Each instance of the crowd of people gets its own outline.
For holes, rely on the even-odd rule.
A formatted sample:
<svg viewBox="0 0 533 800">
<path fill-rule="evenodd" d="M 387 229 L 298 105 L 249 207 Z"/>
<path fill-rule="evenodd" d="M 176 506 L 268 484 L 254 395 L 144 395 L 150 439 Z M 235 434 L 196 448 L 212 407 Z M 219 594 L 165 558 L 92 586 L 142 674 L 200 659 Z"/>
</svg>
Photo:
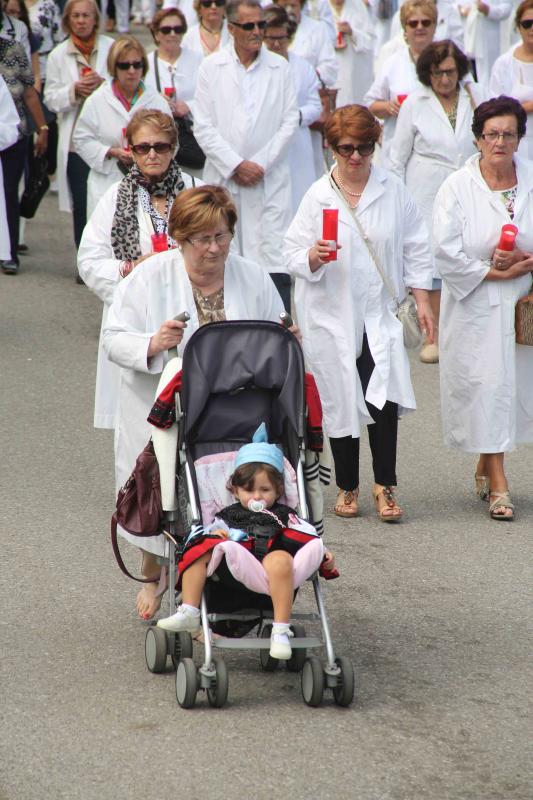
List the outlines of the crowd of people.
<svg viewBox="0 0 533 800">
<path fill-rule="evenodd" d="M 395 497 L 398 419 L 416 406 L 398 307 L 407 295 L 414 298 L 422 339 L 420 361 L 440 365 L 444 438 L 448 445 L 478 455 L 474 487 L 495 520 L 511 520 L 515 514 L 504 467 L 504 454 L 522 442 L 533 442 L 533 348 L 515 342 L 515 303 L 531 291 L 533 260 L 533 136 L 533 1 L 364 0 L 166 0 L 160 5 L 144 0 L 130 12 L 149 26 L 154 45 L 150 53 L 128 29 L 129 4 L 115 0 L 117 36 L 109 37 L 111 8 L 89 0 L 5 0 L 0 16 L 0 260 L 4 274 L 18 274 L 21 254 L 19 200 L 22 188 L 31 186 L 34 160 L 46 159 L 48 174 L 57 185 L 60 211 L 72 212 L 73 236 L 78 255 L 76 279 L 96 293 L 103 302 L 94 425 L 115 430 L 116 489 L 126 480 L 149 434 L 146 418 L 170 347 L 181 353 L 193 330 L 206 323 L 234 319 L 278 320 L 282 309 L 294 312 L 308 368 L 318 384 L 339 492 L 333 512 L 346 519 L 358 515 L 360 427 L 368 424 L 376 511 L 382 522 L 400 522 L 403 512 Z M 143 574 L 150 579 L 159 571 L 153 540 L 137 541 L 143 552 Z M 159 603 L 153 584 L 146 584 L 138 598 L 139 614 L 153 616 Z M 501 228 L 513 224 L 517 235 L 511 250 L 500 246 Z M 326 233 L 323 216 L 328 210 L 337 213 L 337 233 Z M 188 325 L 173 318 L 184 309 L 191 315 Z"/>
</svg>

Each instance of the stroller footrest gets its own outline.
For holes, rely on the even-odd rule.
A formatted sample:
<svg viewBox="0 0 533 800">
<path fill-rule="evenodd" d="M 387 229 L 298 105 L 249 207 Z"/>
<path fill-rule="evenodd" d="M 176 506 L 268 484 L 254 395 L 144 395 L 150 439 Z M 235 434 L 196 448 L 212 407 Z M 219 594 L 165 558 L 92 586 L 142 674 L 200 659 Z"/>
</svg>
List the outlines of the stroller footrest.
<svg viewBox="0 0 533 800">
<path fill-rule="evenodd" d="M 270 649 L 270 639 L 266 639 L 246 637 L 241 639 L 229 638 L 217 638 L 212 641 L 212 647 L 216 649 L 259 650 Z M 324 646 L 322 640 L 316 637 L 296 637 L 290 640 L 291 649 L 315 648 Z"/>
</svg>

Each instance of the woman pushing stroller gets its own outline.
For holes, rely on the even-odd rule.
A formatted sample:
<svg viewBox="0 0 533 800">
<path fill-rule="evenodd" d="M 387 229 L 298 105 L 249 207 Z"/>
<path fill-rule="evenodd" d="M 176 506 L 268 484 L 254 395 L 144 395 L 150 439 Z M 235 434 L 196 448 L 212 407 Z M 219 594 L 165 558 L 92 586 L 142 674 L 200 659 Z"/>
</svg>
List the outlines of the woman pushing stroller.
<svg viewBox="0 0 533 800">
<path fill-rule="evenodd" d="M 294 510 L 278 502 L 284 492 L 283 453 L 277 445 L 268 442 L 266 428 L 263 422 L 254 435 L 252 443 L 244 445 L 237 453 L 234 471 L 227 485 L 236 502 L 218 512 L 212 524 L 208 528 L 198 527 L 191 532 L 178 566 L 179 580 L 182 592 L 182 602 L 174 615 L 158 621 L 158 626 L 170 631 L 188 631 L 195 634 L 200 628 L 200 601 L 207 578 L 214 574 L 224 558 L 231 575 L 248 589 L 271 597 L 274 613 L 270 651 L 270 656 L 280 660 L 289 660 L 292 653 L 290 642 L 292 634 L 289 625 L 295 590 L 318 568 L 325 579 L 337 577 L 333 555 L 326 550 L 314 527 L 297 516 Z M 263 540 L 266 553 L 261 561 Z"/>
</svg>

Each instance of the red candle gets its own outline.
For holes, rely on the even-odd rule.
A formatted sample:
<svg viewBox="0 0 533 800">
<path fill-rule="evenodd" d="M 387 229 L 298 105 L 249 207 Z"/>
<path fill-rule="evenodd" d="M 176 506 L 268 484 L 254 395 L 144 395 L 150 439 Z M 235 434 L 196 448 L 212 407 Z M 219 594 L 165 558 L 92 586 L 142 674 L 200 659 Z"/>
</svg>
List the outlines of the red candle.
<svg viewBox="0 0 533 800">
<path fill-rule="evenodd" d="M 90 74 L 92 71 L 91 67 L 85 66 L 84 65 L 81 69 L 81 76 L 84 77 Z"/>
<path fill-rule="evenodd" d="M 168 250 L 168 241 L 166 233 L 155 233 L 151 235 L 152 247 L 152 252 L 162 252 Z"/>
<path fill-rule="evenodd" d="M 165 87 L 164 92 L 165 96 L 170 99 L 174 98 L 175 94 L 175 89 L 171 87 Z"/>
<path fill-rule="evenodd" d="M 328 262 L 337 260 L 337 248 L 338 226 L 338 209 L 323 209 L 323 229 L 322 238 L 327 241 L 330 246 L 330 252 L 327 260 Z"/>
<path fill-rule="evenodd" d="M 401 106 L 408 96 L 407 94 L 398 94 L 397 97 L 397 101 Z"/>
<path fill-rule="evenodd" d="M 515 244 L 515 240 L 518 233 L 518 228 L 513 224 L 508 223 L 502 226 L 500 238 L 498 245 L 498 249 L 506 251 L 513 251 Z"/>
<path fill-rule="evenodd" d="M 344 40 L 344 36 L 342 32 L 338 30 L 336 41 L 336 46 L 335 44 L 336 49 L 343 49 L 346 47 L 346 43 Z"/>
</svg>

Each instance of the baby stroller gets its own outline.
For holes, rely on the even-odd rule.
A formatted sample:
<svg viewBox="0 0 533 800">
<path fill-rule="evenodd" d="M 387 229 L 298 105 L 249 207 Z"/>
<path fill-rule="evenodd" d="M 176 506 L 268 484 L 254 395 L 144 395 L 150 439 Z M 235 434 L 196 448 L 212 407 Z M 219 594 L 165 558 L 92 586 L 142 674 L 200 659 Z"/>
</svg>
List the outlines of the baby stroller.
<svg viewBox="0 0 533 800">
<path fill-rule="evenodd" d="M 176 424 L 169 438 L 172 454 L 165 457 L 164 448 L 156 447 L 160 470 L 166 536 L 172 543 L 169 554 L 169 574 L 172 588 L 176 561 L 183 549 L 184 540 L 193 526 L 211 522 L 214 506 L 207 507 L 202 494 L 203 470 L 213 462 L 226 464 L 226 479 L 232 471 L 233 453 L 250 440 L 261 421 L 266 423 L 270 441 L 282 447 L 287 461 L 294 471 L 298 516 L 311 522 L 303 470 L 306 416 L 303 354 L 295 337 L 280 324 L 262 321 L 234 321 L 204 325 L 192 335 L 184 351 L 180 388 L 176 395 Z M 193 708 L 199 690 L 206 690 L 209 705 L 220 708 L 226 703 L 228 692 L 228 672 L 224 659 L 218 654 L 226 649 L 259 650 L 261 667 L 266 671 L 274 671 L 280 663 L 269 655 L 272 614 L 272 605 L 269 596 L 256 594 L 239 585 L 229 589 L 223 583 L 209 579 L 201 603 L 201 619 L 204 647 L 203 663 L 198 668 L 192 657 L 192 641 L 189 633 L 171 633 L 155 626 L 148 628 L 145 643 L 146 664 L 151 672 L 163 672 L 170 654 L 176 667 L 176 698 L 181 707 Z M 341 706 L 350 705 L 354 694 L 354 671 L 349 659 L 335 656 L 318 576 L 317 572 L 311 577 L 318 613 L 291 615 L 293 657 L 286 664 L 290 671 L 300 671 L 303 700 L 310 706 L 319 706 L 326 688 L 332 690 L 335 702 Z M 320 621 L 322 638 L 307 636 L 301 619 L 311 619 Z M 307 656 L 307 649 L 326 647 L 326 665 L 315 655 Z M 175 592 L 170 590 L 170 614 L 174 613 L 178 603 Z M 247 635 L 255 626 L 258 630 L 257 637 Z M 211 632 L 227 634 L 217 638 L 211 637 Z"/>
</svg>

